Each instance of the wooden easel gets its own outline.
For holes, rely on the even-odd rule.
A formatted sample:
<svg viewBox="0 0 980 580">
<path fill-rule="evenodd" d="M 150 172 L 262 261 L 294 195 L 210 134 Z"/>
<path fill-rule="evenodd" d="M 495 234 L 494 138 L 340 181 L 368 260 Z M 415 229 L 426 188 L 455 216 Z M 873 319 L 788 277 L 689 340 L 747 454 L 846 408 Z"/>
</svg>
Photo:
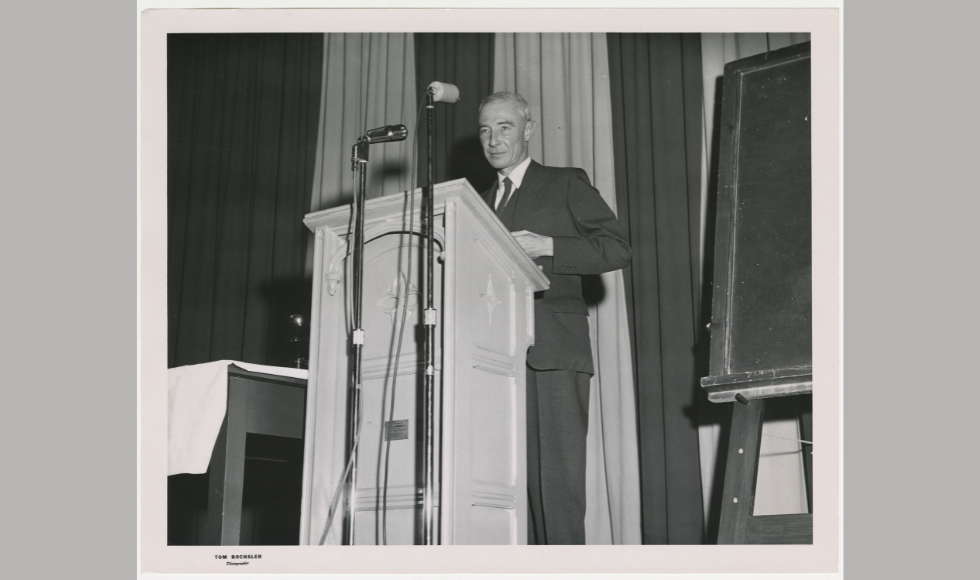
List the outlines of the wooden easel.
<svg viewBox="0 0 980 580">
<path fill-rule="evenodd" d="M 718 544 L 811 544 L 813 535 L 812 510 L 812 459 L 808 450 L 804 450 L 804 465 L 806 473 L 809 513 L 754 516 L 755 490 L 766 399 L 756 399 L 746 404 L 734 403 L 725 475 Z M 811 440 L 810 414 L 804 414 L 801 423 L 802 439 Z"/>
<path fill-rule="evenodd" d="M 804 452 L 810 514 L 754 516 L 755 491 L 766 399 L 813 393 L 812 362 L 810 103 L 810 44 L 806 43 L 728 63 L 725 69 L 712 305 L 710 375 L 700 382 L 713 403 L 734 403 L 725 476 L 718 544 L 787 543 L 813 543 L 812 458 Z M 802 423 L 803 439 L 812 441 L 812 424 L 808 413 Z"/>
</svg>

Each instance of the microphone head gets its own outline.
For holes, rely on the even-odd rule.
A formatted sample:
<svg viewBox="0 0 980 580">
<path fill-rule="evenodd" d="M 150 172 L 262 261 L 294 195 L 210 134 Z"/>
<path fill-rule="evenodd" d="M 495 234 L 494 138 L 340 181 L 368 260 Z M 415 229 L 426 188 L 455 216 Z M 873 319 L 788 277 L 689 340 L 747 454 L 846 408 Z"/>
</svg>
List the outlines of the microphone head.
<svg viewBox="0 0 980 580">
<path fill-rule="evenodd" d="M 367 131 L 365 135 L 368 143 L 372 144 L 405 140 L 409 132 L 403 123 L 398 125 L 390 125 Z"/>
<path fill-rule="evenodd" d="M 407 139 L 408 132 L 407 127 L 403 124 L 398 124 L 400 125 L 389 126 L 389 134 L 390 136 L 389 141 L 401 141 Z"/>
<path fill-rule="evenodd" d="M 448 83 L 444 83 L 436 81 L 429 85 L 428 90 L 433 96 L 433 100 L 436 102 L 454 103 L 459 100 L 459 89 L 454 85 Z"/>
</svg>

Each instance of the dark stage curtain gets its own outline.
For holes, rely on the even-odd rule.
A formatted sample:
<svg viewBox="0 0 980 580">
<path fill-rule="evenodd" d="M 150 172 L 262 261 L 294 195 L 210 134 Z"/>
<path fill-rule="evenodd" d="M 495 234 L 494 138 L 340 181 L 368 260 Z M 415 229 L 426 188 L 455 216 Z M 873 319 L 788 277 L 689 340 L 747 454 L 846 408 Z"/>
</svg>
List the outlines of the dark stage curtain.
<svg viewBox="0 0 980 580">
<path fill-rule="evenodd" d="M 424 103 L 426 89 L 433 80 L 457 85 L 461 98 L 456 104 L 436 104 L 435 183 L 466 177 L 478 193 L 491 186 L 496 178 L 495 172 L 483 155 L 478 133 L 478 106 L 482 98 L 490 94 L 493 88 L 493 75 L 494 33 L 415 33 L 416 61 L 416 80 L 420 104 Z M 428 131 L 424 112 L 419 127 L 418 184 L 426 183 L 427 167 L 426 142 Z"/>
<path fill-rule="evenodd" d="M 260 364 L 288 364 L 285 340 L 290 333 L 289 314 L 308 312 L 310 281 L 303 278 L 308 232 L 301 220 L 310 207 L 319 110 L 323 34 L 170 34 L 168 38 L 168 366 L 173 367 L 230 358 Z"/>
<path fill-rule="evenodd" d="M 608 34 L 618 210 L 620 221 L 628 230 L 633 253 L 632 265 L 624 271 L 636 383 L 643 520 L 644 544 L 699 544 L 704 542 L 704 533 L 696 403 L 700 392 L 696 362 L 699 279 L 701 110 L 702 89 L 699 34 Z"/>
</svg>

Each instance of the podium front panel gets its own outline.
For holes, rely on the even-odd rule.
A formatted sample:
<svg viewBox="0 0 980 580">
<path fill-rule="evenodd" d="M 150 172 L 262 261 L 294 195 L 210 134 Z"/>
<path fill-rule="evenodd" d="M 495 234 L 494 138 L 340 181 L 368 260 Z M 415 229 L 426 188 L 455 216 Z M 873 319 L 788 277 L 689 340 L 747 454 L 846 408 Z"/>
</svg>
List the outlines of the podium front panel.
<svg viewBox="0 0 980 580">
<path fill-rule="evenodd" d="M 362 358 L 361 425 L 358 455 L 355 503 L 355 543 L 363 545 L 394 544 L 415 544 L 422 534 L 422 514 L 421 471 L 424 450 L 422 366 L 424 362 L 422 311 L 425 307 L 423 259 L 424 248 L 419 235 L 390 233 L 371 240 L 365 247 L 364 290 L 362 323 L 366 335 Z M 437 260 L 434 273 L 435 284 L 434 301 L 441 312 L 442 266 Z M 441 353 L 437 346 L 436 385 L 441 383 Z M 436 421 L 436 438 L 439 442 L 439 425 Z"/>
<path fill-rule="evenodd" d="M 443 455 L 443 465 L 449 467 L 443 478 L 447 512 L 441 523 L 445 544 L 526 544 L 525 359 L 534 329 L 526 322 L 533 319 L 533 291 L 527 280 L 496 246 L 490 232 L 465 205 L 448 201 L 445 216 L 447 243 L 447 289 L 445 339 L 453 348 L 453 366 L 447 365 L 445 399 L 444 428 L 452 433 Z"/>
<path fill-rule="evenodd" d="M 465 180 L 436 186 L 437 261 L 434 274 L 438 340 L 435 371 L 438 389 L 435 427 L 437 446 L 436 514 L 441 544 L 526 544 L 525 364 L 527 347 L 533 342 L 533 293 L 548 283 Z M 424 242 L 420 233 L 419 203 L 415 204 L 414 233 L 409 233 L 405 195 L 374 199 L 367 202 L 363 311 L 364 345 L 362 359 L 361 418 L 354 495 L 354 543 L 362 545 L 422 543 L 423 377 Z M 346 239 L 349 209 L 341 208 L 309 215 L 306 222 L 316 232 L 310 372 L 308 391 L 301 544 L 339 544 L 346 507 L 340 489 L 347 464 L 348 434 L 347 419 L 350 330 Z M 340 497 L 328 531 L 332 501 Z"/>
</svg>

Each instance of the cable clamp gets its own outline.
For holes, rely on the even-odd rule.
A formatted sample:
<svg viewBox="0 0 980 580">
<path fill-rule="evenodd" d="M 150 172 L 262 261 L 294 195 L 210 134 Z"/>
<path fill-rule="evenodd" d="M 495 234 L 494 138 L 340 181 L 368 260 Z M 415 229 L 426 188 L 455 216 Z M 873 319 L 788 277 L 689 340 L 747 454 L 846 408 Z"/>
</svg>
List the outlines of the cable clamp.
<svg viewBox="0 0 980 580">
<path fill-rule="evenodd" d="M 434 369 L 433 365 L 428 365 L 424 373 L 428 376 L 434 376 Z"/>
<path fill-rule="evenodd" d="M 353 334 L 352 341 L 354 345 L 364 345 L 364 340 L 365 334 L 363 329 L 354 329 Z"/>
<path fill-rule="evenodd" d="M 424 326 L 435 326 L 437 323 L 437 319 L 438 311 L 435 309 L 426 309 L 424 312 Z"/>
</svg>

